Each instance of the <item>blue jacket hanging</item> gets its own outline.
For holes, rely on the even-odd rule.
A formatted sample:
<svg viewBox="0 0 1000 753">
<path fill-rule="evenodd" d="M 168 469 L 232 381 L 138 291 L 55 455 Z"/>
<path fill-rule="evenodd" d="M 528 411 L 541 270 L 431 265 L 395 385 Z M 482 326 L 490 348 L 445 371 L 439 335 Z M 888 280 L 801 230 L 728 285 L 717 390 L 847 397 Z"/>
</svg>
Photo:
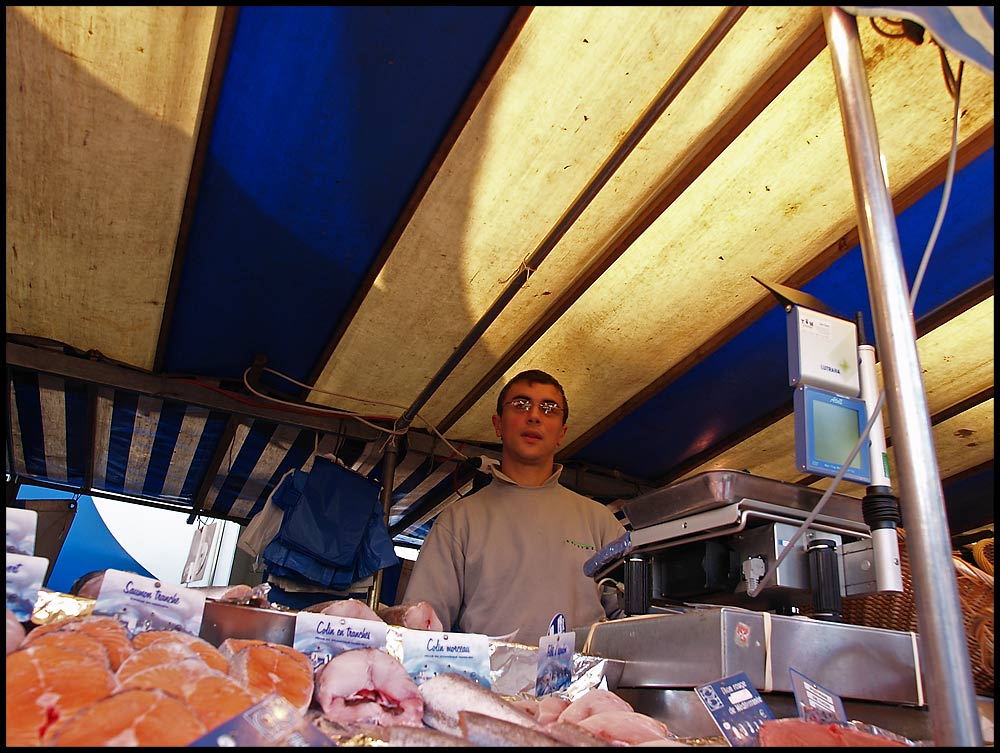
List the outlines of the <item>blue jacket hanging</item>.
<svg viewBox="0 0 1000 753">
<path fill-rule="evenodd" d="M 264 550 L 264 558 L 270 571 L 277 575 L 310 581 L 328 588 L 346 589 L 353 583 L 399 562 L 385 525 L 378 484 L 324 457 L 316 456 L 310 472 L 299 470 L 284 480 L 283 485 L 271 498 L 285 513 L 277 535 Z"/>
</svg>

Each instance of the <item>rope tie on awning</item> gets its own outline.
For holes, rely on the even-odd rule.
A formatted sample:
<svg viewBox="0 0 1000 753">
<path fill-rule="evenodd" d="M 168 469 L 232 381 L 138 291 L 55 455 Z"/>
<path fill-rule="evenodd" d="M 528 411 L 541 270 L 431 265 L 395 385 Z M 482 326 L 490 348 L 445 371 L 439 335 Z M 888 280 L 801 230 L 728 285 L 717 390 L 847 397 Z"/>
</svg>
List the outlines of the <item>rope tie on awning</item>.
<svg viewBox="0 0 1000 753">
<path fill-rule="evenodd" d="M 528 261 L 529 255 L 525 255 L 518 267 L 505 279 L 498 279 L 498 283 L 502 285 L 506 284 L 523 271 L 526 271 L 525 284 L 527 284 L 531 275 L 537 270 L 528 265 Z"/>
</svg>

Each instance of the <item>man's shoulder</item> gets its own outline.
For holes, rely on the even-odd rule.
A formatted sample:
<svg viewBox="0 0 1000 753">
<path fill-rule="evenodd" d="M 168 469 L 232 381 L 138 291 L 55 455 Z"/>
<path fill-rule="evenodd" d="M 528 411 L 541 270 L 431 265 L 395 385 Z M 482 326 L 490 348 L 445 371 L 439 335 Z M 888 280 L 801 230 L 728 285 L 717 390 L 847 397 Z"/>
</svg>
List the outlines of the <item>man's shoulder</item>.
<svg viewBox="0 0 1000 753">
<path fill-rule="evenodd" d="M 441 514 L 443 516 L 447 514 L 452 516 L 473 510 L 485 503 L 496 490 L 491 490 L 491 485 L 489 484 L 476 488 L 474 488 L 448 506 Z"/>
<path fill-rule="evenodd" d="M 595 505 L 593 506 L 603 507 L 602 503 L 571 488 L 560 482 L 556 487 L 559 491 L 561 495 L 568 499 L 576 500 L 579 504 L 586 506 Z"/>
<path fill-rule="evenodd" d="M 607 518 L 615 521 L 616 524 L 621 525 L 613 511 L 604 503 L 582 494 L 559 483 L 559 488 L 563 499 L 565 499 L 567 503 L 576 505 L 583 514 L 588 514 L 598 519 Z"/>
</svg>

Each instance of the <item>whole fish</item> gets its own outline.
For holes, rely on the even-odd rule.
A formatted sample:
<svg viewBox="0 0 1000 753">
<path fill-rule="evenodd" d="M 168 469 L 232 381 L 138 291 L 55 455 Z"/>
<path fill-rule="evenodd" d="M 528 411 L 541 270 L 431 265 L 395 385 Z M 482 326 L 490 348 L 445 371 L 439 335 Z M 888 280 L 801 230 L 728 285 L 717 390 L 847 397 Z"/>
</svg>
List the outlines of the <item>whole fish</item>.
<svg viewBox="0 0 1000 753">
<path fill-rule="evenodd" d="M 566 746 L 581 747 L 612 747 L 612 743 L 573 723 L 567 722 L 554 721 L 544 725 L 545 734 L 556 739 Z"/>
<path fill-rule="evenodd" d="M 497 694 L 464 675 L 456 673 L 441 673 L 419 685 L 419 691 L 424 700 L 424 723 L 437 730 L 456 735 L 462 734 L 459 722 L 459 711 L 471 711 L 539 731 L 541 727 L 534 718 Z"/>
<path fill-rule="evenodd" d="M 563 747 L 564 743 L 536 730 L 491 716 L 471 711 L 460 711 L 458 715 L 459 725 L 463 735 L 470 743 L 479 746 L 502 747 Z"/>
</svg>

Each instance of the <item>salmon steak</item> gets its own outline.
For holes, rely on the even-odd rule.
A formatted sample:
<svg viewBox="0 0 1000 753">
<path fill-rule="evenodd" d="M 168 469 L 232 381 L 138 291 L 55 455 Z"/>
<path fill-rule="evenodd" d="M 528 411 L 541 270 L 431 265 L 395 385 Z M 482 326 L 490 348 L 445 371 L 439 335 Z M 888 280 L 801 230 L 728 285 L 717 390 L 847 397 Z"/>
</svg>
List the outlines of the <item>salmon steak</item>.
<svg viewBox="0 0 1000 753">
<path fill-rule="evenodd" d="M 88 615 L 81 617 L 73 617 L 36 627 L 28 633 L 24 640 L 24 645 L 29 645 L 46 633 L 53 631 L 75 631 L 82 632 L 100 641 L 107 650 L 112 670 L 117 670 L 120 665 L 133 651 L 133 645 L 125 626 L 112 617 L 100 615 Z"/>
<path fill-rule="evenodd" d="M 221 672 L 228 673 L 229 667 L 229 660 L 219 650 L 204 638 L 179 630 L 152 630 L 135 635 L 131 640 L 136 651 L 160 641 L 171 641 L 183 644 L 197 654 L 206 664 Z"/>
<path fill-rule="evenodd" d="M 182 698 L 186 693 L 186 686 L 199 678 L 217 672 L 196 656 L 194 656 L 174 662 L 158 663 L 130 673 L 123 677 L 119 677 L 120 687 L 153 688 L 160 689 Z"/>
<path fill-rule="evenodd" d="M 251 646 L 266 646 L 287 653 L 289 656 L 296 657 L 302 653 L 290 646 L 260 639 L 244 638 L 227 638 L 220 644 L 218 648 L 221 654 L 231 662 L 232 658 L 241 650 Z"/>
<path fill-rule="evenodd" d="M 230 660 L 230 675 L 252 694 L 260 698 L 274 692 L 284 697 L 301 713 L 306 712 L 312 700 L 314 687 L 314 677 L 312 663 L 304 654 L 288 646 L 261 642 L 250 644 L 236 652 Z"/>
<path fill-rule="evenodd" d="M 160 690 L 152 689 L 126 688 L 103 698 L 58 721 L 46 730 L 42 740 L 42 745 L 51 746 L 93 747 L 187 746 L 208 731 L 187 703 Z"/>
<path fill-rule="evenodd" d="M 211 730 L 238 715 L 254 704 L 259 699 L 232 677 L 211 667 L 199 658 L 188 658 L 177 662 L 153 666 L 133 674 L 122 683 L 124 687 L 161 690 L 186 701 L 206 727 Z"/>
<path fill-rule="evenodd" d="M 242 713 L 255 704 L 259 699 L 228 674 L 212 673 L 198 678 L 185 689 L 185 699 L 210 731 Z"/>
<path fill-rule="evenodd" d="M 74 714 L 82 708 L 108 695 L 118 687 L 115 677 L 106 662 L 71 649 L 63 648 L 50 642 L 41 643 L 37 645 L 25 646 L 6 656 L 6 743 L 8 747 L 38 746 L 49 727 Z"/>
<path fill-rule="evenodd" d="M 82 631 L 50 631 L 36 637 L 30 644 L 31 646 L 50 645 L 55 645 L 62 648 L 76 651 L 98 660 L 112 672 L 110 658 L 106 646 L 96 638 Z"/>
<path fill-rule="evenodd" d="M 150 668 L 167 664 L 174 664 L 187 659 L 195 659 L 201 662 L 200 657 L 191 649 L 182 643 L 171 641 L 161 641 L 149 645 L 135 652 L 124 661 L 115 673 L 120 684 L 124 684 L 132 675 Z"/>
</svg>

